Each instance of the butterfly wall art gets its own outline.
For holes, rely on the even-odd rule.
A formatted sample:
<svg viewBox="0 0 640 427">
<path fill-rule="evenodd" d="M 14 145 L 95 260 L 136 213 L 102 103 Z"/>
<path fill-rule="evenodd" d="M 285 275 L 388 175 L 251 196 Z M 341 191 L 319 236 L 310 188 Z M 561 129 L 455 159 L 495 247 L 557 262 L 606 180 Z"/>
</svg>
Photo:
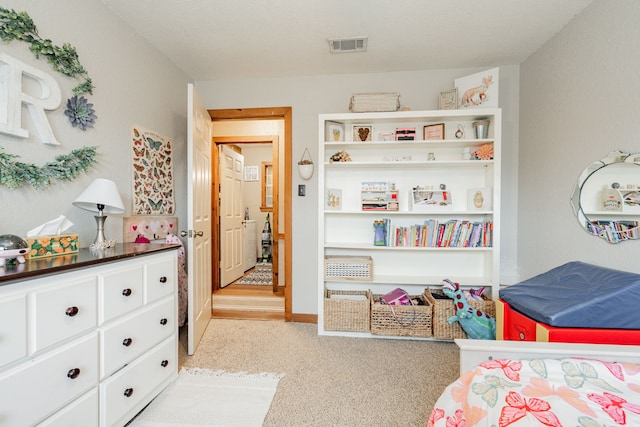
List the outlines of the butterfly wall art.
<svg viewBox="0 0 640 427">
<path fill-rule="evenodd" d="M 172 142 L 167 138 L 140 126 L 133 126 L 131 135 L 132 141 L 133 189 L 133 215 L 173 215 L 175 210 L 175 203 L 173 195 L 172 162 Z"/>
</svg>

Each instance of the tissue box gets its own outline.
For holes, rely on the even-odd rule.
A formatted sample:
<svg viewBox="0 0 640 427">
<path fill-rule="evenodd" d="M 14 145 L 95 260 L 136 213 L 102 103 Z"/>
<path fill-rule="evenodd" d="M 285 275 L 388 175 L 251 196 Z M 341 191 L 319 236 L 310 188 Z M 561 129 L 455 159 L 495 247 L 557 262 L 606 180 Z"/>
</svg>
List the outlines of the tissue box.
<svg viewBox="0 0 640 427">
<path fill-rule="evenodd" d="M 29 258 L 36 258 L 63 255 L 78 252 L 78 234 L 61 234 L 63 235 L 42 236 L 26 238 L 30 247 Z"/>
</svg>

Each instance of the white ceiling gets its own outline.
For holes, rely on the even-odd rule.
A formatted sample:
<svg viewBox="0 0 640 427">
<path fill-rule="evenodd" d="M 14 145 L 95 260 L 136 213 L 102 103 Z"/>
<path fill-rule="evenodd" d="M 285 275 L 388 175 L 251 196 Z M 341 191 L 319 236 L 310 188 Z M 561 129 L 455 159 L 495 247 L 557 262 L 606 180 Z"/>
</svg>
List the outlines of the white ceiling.
<svg viewBox="0 0 640 427">
<path fill-rule="evenodd" d="M 99 0 L 150 43 L 163 52 L 193 80 L 205 80 L 333 74 L 368 73 L 438 69 L 489 67 L 519 64 L 551 38 L 593 0 Z M 368 51 L 363 53 L 329 54 L 328 38 L 368 36 Z"/>
</svg>

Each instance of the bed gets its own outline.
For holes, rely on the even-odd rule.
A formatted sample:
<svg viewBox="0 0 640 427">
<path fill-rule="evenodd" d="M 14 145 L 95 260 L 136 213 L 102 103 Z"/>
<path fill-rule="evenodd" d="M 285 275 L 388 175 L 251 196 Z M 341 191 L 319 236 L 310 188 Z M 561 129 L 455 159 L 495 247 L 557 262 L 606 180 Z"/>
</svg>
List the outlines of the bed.
<svg viewBox="0 0 640 427">
<path fill-rule="evenodd" d="M 469 340 L 455 340 L 460 349 L 460 377 L 446 388 L 436 403 L 427 423 L 427 427 L 521 426 L 607 427 L 619 425 L 640 426 L 640 346 L 561 343 Z"/>
</svg>

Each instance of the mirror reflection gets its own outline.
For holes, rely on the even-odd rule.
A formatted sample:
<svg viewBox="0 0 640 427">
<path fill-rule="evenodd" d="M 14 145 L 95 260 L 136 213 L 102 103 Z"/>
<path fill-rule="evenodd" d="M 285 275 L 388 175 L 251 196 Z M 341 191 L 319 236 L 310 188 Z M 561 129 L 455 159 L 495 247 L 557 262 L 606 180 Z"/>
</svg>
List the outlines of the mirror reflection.
<svg viewBox="0 0 640 427">
<path fill-rule="evenodd" d="M 579 222 L 586 231 L 604 239 L 608 242 L 613 243 L 640 238 L 640 153 L 632 154 L 617 151 L 613 151 L 606 157 L 587 166 L 580 175 L 571 198 L 571 202 Z"/>
</svg>

